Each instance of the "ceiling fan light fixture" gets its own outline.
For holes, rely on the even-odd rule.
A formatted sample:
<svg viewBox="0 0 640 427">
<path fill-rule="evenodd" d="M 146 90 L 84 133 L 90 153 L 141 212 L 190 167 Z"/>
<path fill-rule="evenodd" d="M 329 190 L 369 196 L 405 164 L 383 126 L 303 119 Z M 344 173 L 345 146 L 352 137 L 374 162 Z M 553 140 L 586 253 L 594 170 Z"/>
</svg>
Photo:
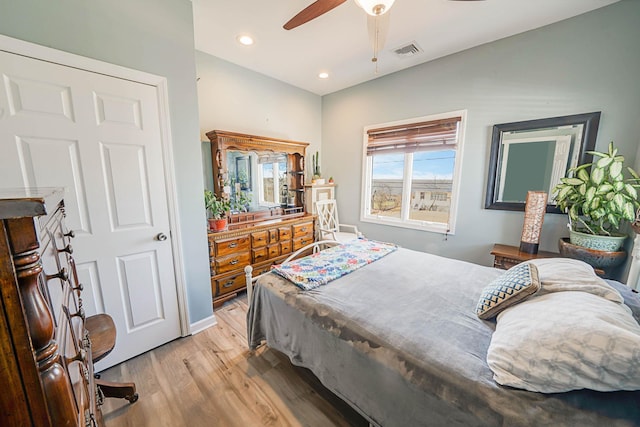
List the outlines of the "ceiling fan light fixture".
<svg viewBox="0 0 640 427">
<path fill-rule="evenodd" d="M 389 11 L 393 4 L 395 0 L 354 0 L 367 14 L 374 16 L 378 16 L 383 14 Z"/>
</svg>

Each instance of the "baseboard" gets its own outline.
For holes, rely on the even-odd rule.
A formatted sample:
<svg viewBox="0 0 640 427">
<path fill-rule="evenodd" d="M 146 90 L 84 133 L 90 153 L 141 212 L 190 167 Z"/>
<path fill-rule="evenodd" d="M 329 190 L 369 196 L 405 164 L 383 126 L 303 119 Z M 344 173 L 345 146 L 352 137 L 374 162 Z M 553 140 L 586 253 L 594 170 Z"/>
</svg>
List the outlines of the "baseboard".
<svg viewBox="0 0 640 427">
<path fill-rule="evenodd" d="M 205 330 L 206 329 L 217 324 L 217 320 L 213 314 L 206 318 L 190 324 L 191 335 L 194 335 Z"/>
</svg>

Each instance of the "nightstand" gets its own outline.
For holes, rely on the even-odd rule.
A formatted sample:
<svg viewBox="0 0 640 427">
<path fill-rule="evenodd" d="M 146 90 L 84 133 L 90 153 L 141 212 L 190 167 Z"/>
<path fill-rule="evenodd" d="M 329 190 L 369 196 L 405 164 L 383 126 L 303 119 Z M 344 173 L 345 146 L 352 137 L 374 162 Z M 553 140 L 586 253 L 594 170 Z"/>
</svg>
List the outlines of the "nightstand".
<svg viewBox="0 0 640 427">
<path fill-rule="evenodd" d="M 540 251 L 536 254 L 527 253 L 519 251 L 519 247 L 501 244 L 494 244 L 491 254 L 494 256 L 494 267 L 506 270 L 522 262 L 533 259 L 544 258 L 551 258 L 562 257 L 559 253 L 544 251 Z"/>
<path fill-rule="evenodd" d="M 495 244 L 490 254 L 494 255 L 494 262 L 493 267 L 507 270 L 508 269 L 522 262 L 533 259 L 546 258 L 559 258 L 563 257 L 559 253 L 544 251 L 540 251 L 536 254 L 521 252 L 518 247 L 514 246 L 499 244 Z M 606 277 L 606 274 L 604 270 L 599 268 L 594 268 L 594 272 L 601 277 Z"/>
</svg>

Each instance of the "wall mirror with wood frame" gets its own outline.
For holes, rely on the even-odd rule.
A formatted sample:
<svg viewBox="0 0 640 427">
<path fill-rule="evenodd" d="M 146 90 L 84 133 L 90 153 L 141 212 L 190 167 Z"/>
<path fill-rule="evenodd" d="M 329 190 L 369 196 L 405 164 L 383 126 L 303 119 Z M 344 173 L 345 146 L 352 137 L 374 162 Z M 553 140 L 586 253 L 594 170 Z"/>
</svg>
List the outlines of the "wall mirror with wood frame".
<svg viewBox="0 0 640 427">
<path fill-rule="evenodd" d="M 304 214 L 304 189 L 305 153 L 308 143 L 261 136 L 243 134 L 218 130 L 213 130 L 206 134 L 211 144 L 211 149 L 214 192 L 218 197 L 227 197 L 231 202 L 230 228 L 235 223 L 256 221 L 275 216 L 292 216 Z"/>
<path fill-rule="evenodd" d="M 583 163 L 590 162 L 592 158 L 588 151 L 594 150 L 601 112 L 594 112 L 581 114 L 493 125 L 489 170 L 485 203 L 486 209 L 519 210 L 523 211 L 528 190 L 548 192 L 549 196 L 546 212 L 553 213 L 561 213 L 552 197 L 552 190 L 569 169 Z"/>
</svg>

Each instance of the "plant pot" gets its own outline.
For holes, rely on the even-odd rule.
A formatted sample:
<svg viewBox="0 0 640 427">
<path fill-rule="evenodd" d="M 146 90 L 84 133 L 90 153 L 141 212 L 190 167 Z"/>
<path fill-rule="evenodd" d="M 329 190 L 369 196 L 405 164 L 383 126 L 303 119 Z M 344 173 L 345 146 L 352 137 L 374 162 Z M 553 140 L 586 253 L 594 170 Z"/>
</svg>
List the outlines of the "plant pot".
<svg viewBox="0 0 640 427">
<path fill-rule="evenodd" d="M 226 218 L 220 219 L 214 219 L 210 218 L 209 220 L 208 218 L 209 223 L 209 227 L 213 232 L 217 232 L 226 230 L 227 226 L 227 220 Z"/>
<path fill-rule="evenodd" d="M 576 259 L 583 261 L 596 268 L 600 268 L 605 269 L 614 267 L 620 265 L 626 258 L 626 251 L 605 251 L 588 248 L 570 243 L 568 238 L 561 238 L 559 241 L 559 252 L 564 257 Z"/>
<path fill-rule="evenodd" d="M 627 237 L 626 235 L 620 236 L 610 236 L 594 235 L 571 230 L 570 231 L 570 240 L 571 244 L 597 250 L 612 252 L 619 251 L 623 245 Z"/>
</svg>

